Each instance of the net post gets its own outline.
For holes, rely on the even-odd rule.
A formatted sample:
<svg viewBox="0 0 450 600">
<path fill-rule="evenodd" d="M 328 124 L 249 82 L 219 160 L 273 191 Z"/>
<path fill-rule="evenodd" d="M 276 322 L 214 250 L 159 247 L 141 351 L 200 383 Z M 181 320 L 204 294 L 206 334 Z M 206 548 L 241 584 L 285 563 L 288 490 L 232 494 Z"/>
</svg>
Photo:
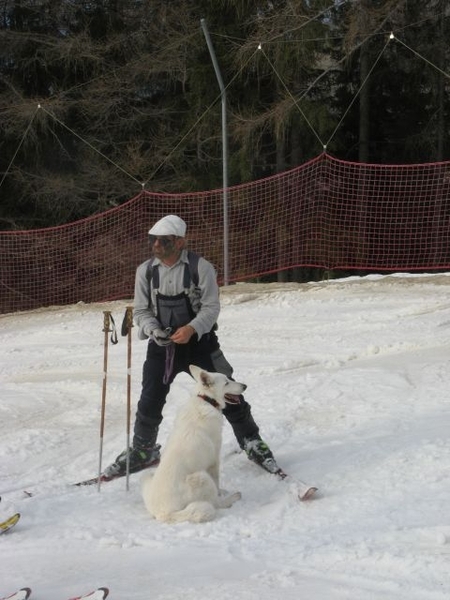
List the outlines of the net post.
<svg viewBox="0 0 450 600">
<path fill-rule="evenodd" d="M 229 228 L 228 205 L 228 151 L 226 101 L 226 91 L 212 43 L 210 37 L 206 22 L 203 17 L 200 21 L 214 68 L 220 90 L 222 106 L 222 153 L 223 175 L 223 228 L 224 232 L 223 253 L 224 281 L 224 285 L 228 285 L 229 281 Z"/>
</svg>

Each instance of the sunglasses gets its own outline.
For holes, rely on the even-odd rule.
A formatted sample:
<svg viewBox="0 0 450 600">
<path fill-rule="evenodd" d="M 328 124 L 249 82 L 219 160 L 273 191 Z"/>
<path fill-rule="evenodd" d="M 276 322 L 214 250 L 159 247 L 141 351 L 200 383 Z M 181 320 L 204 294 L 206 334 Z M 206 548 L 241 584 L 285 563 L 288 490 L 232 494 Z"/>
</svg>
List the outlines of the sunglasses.
<svg viewBox="0 0 450 600">
<path fill-rule="evenodd" d="M 160 245 L 166 248 L 173 244 L 175 240 L 175 236 L 163 236 L 149 235 L 149 241 L 151 246 L 153 246 L 154 245 L 156 241 L 158 241 Z"/>
</svg>

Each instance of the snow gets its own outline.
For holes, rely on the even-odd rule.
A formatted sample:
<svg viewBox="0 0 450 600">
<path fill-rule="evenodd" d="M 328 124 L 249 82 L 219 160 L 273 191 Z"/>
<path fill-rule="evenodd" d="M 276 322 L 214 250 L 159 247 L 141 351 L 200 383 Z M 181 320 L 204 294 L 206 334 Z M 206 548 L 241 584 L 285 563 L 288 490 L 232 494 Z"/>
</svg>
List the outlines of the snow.
<svg viewBox="0 0 450 600">
<path fill-rule="evenodd" d="M 169 525 L 154 521 L 146 511 L 140 495 L 140 475 L 132 475 L 128 492 L 125 479 L 94 487 L 77 488 L 68 484 L 97 474 L 103 370 L 103 310 L 111 310 L 119 327 L 128 302 L 52 308 L 0 317 L 0 507 L 19 510 L 23 517 L 14 529 L 0 537 L 0 597 L 21 587 L 32 586 L 35 600 L 63 600 L 100 586 L 110 587 L 110 600 L 170 600 L 186 598 L 225 600 L 298 600 L 448 600 L 450 544 L 449 338 L 450 328 L 449 276 L 397 274 L 303 284 L 237 285 L 222 290 L 222 310 L 219 322 L 220 341 L 237 379 L 248 384 L 246 395 L 262 433 L 280 463 L 291 475 L 320 487 L 316 499 L 301 504 L 296 498 L 291 485 L 274 479 L 239 454 L 229 425 L 225 422 L 222 456 L 222 485 L 230 491 L 242 491 L 242 499 L 209 523 Z M 103 443 L 103 467 L 126 446 L 127 339 L 119 336 L 118 345 L 108 345 L 106 419 Z M 172 386 L 158 440 L 164 445 L 175 414 L 194 386 L 188 376 L 181 374 Z M 133 415 L 146 348 L 133 331 L 131 382 Z M 27 499 L 23 489 L 35 492 Z"/>
</svg>

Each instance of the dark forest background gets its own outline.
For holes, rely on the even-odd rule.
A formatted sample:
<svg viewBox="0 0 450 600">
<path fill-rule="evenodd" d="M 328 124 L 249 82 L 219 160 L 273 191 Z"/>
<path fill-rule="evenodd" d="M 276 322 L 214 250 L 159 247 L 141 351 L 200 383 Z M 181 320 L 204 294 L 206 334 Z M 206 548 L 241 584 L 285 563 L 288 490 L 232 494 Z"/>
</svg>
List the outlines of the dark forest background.
<svg viewBox="0 0 450 600">
<path fill-rule="evenodd" d="M 290 1 L 188 0 L 0 0 L 0 230 L 15 230 L 46 227 L 71 222 L 121 204 L 143 189 L 160 192 L 200 191 L 222 187 L 222 140 L 220 91 L 200 21 L 205 18 L 226 88 L 229 150 L 229 186 L 260 179 L 299 165 L 325 150 L 345 160 L 379 163 L 425 163 L 450 159 L 449 123 L 450 7 L 448 0 L 294 0 Z"/>
</svg>

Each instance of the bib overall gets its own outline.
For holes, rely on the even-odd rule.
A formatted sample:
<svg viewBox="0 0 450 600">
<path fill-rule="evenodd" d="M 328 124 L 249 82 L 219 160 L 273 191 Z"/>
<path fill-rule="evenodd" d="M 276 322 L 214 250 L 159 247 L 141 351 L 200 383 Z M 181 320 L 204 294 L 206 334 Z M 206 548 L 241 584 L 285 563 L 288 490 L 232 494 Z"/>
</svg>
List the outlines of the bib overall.
<svg viewBox="0 0 450 600">
<path fill-rule="evenodd" d="M 199 339 L 195 333 L 187 344 L 174 344 L 170 347 L 174 352 L 170 375 L 167 377 L 166 362 L 166 350 L 169 346 L 159 346 L 153 340 L 149 340 L 146 359 L 143 368 L 142 392 L 138 403 L 134 431 L 134 447 L 149 447 L 155 444 L 159 425 L 162 420 L 162 413 L 171 384 L 178 373 L 183 371 L 189 374 L 189 365 L 193 364 L 209 372 L 220 372 L 232 379 L 233 370 L 223 354 L 214 328 Z M 155 311 L 162 329 L 170 328 L 172 332 L 178 328 L 190 323 L 195 316 L 188 294 L 190 283 L 186 286 L 188 265 L 185 265 L 184 292 L 171 296 L 159 293 L 159 275 L 157 266 L 153 267 L 151 282 L 156 299 Z M 258 428 L 251 414 L 251 408 L 242 395 L 240 403 L 227 405 L 223 413 L 231 425 L 240 446 L 243 447 L 244 439 L 252 439 L 258 435 Z M 149 289 L 149 299 L 153 295 Z"/>
</svg>

